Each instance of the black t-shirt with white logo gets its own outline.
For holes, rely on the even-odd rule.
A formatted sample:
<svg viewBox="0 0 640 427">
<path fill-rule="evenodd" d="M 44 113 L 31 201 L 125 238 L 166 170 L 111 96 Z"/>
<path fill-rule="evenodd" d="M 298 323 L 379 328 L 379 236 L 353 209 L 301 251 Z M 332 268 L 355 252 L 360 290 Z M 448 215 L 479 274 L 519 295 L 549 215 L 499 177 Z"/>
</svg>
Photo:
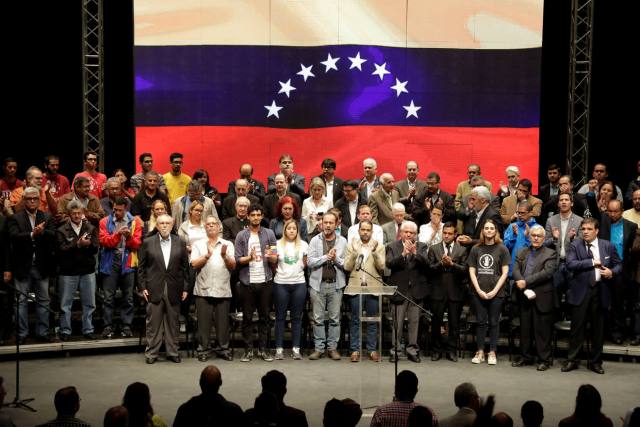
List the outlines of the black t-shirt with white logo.
<svg viewBox="0 0 640 427">
<path fill-rule="evenodd" d="M 511 257 L 509 251 L 502 243 L 490 245 L 480 245 L 472 247 L 470 254 L 467 260 L 467 266 L 476 268 L 476 275 L 480 289 L 485 292 L 490 292 L 494 288 L 502 273 L 502 266 L 509 265 L 511 261 Z M 497 296 L 504 297 L 504 285 Z"/>
</svg>

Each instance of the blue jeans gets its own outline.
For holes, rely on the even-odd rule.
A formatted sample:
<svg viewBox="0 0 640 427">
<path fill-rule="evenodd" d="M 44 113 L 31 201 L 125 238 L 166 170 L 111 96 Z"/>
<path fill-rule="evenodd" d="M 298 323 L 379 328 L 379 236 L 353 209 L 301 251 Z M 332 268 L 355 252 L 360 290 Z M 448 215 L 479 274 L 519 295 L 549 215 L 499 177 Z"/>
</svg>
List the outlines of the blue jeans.
<svg viewBox="0 0 640 427">
<path fill-rule="evenodd" d="M 316 350 L 321 352 L 325 350 L 335 350 L 340 336 L 340 312 L 343 290 L 336 288 L 336 283 L 331 283 L 321 282 L 319 292 L 310 287 L 310 297 L 312 305 L 313 317 L 314 345 Z M 328 336 L 326 336 L 325 329 L 325 310 L 329 319 Z"/>
<path fill-rule="evenodd" d="M 307 293 L 307 288 L 306 283 L 292 284 L 282 284 L 274 283 L 273 290 L 273 299 L 275 307 L 276 316 L 275 329 L 275 340 L 276 348 L 283 348 L 284 331 L 287 307 L 290 307 L 290 315 L 292 331 L 292 346 L 300 348 L 302 314 Z"/>
<path fill-rule="evenodd" d="M 357 295 L 349 297 L 351 309 L 350 336 L 350 351 L 352 352 L 360 350 L 360 334 L 361 330 L 360 321 L 361 312 L 360 307 L 360 296 Z M 378 325 L 374 322 L 367 322 L 366 343 L 366 348 L 369 352 L 377 350 L 377 333 Z M 378 313 L 378 297 L 371 295 L 363 295 L 364 310 L 367 316 L 376 316 Z"/>
<path fill-rule="evenodd" d="M 499 327 L 500 315 L 503 302 L 503 298 L 498 297 L 488 300 L 481 299 L 476 293 L 473 293 L 472 298 L 474 309 L 477 319 L 476 340 L 478 350 L 484 350 L 487 328 L 489 325 L 490 339 L 490 344 L 489 351 L 497 351 L 497 343 L 499 335 Z"/>
<path fill-rule="evenodd" d="M 111 327 L 113 323 L 113 314 L 115 307 L 115 294 L 118 287 L 120 287 L 122 294 L 122 298 L 119 309 L 121 320 L 124 326 L 130 327 L 133 319 L 134 308 L 133 301 L 133 293 L 135 272 L 121 274 L 119 263 L 114 262 L 112 268 L 112 273 L 108 276 L 104 276 L 102 285 L 104 293 L 103 310 L 103 315 L 104 327 Z"/>
<path fill-rule="evenodd" d="M 50 300 L 48 286 L 49 283 L 48 278 L 43 278 L 35 267 L 32 266 L 26 279 L 22 280 L 15 280 L 15 284 L 18 289 L 26 293 L 33 287 L 37 301 L 48 308 Z M 28 334 L 29 325 L 28 322 L 28 304 L 25 296 L 19 295 L 19 337 L 26 337 Z M 37 336 L 44 336 L 49 334 L 49 311 L 41 306 L 36 304 L 37 321 L 36 332 Z"/>
<path fill-rule="evenodd" d="M 71 311 L 74 297 L 76 290 L 80 290 L 80 298 L 82 306 L 82 334 L 94 333 L 94 328 L 92 322 L 92 316 L 96 306 L 95 304 L 96 282 L 95 273 L 91 273 L 86 275 L 64 276 L 59 276 L 59 286 L 61 311 L 60 322 L 60 334 L 69 335 L 72 333 L 71 322 Z"/>
</svg>

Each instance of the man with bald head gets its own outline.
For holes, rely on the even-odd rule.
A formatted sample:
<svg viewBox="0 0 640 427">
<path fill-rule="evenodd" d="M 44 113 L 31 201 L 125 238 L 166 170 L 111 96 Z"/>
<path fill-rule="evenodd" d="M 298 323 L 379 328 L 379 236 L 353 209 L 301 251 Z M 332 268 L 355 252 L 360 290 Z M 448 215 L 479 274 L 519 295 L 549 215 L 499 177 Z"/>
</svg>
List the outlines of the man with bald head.
<svg viewBox="0 0 640 427">
<path fill-rule="evenodd" d="M 407 162 L 406 167 L 406 178 L 396 183 L 395 187 L 400 196 L 399 202 L 405 205 L 407 213 L 411 214 L 412 210 L 412 205 L 414 198 L 426 188 L 426 183 L 422 180 L 418 179 L 419 169 L 418 163 L 412 160 Z"/>
<path fill-rule="evenodd" d="M 398 192 L 395 188 L 395 181 L 393 176 L 389 173 L 383 173 L 380 177 L 380 185 L 379 190 L 372 194 L 369 199 L 368 204 L 371 209 L 372 217 L 372 222 L 381 226 L 393 220 L 392 206 L 399 201 L 400 197 Z"/>
<path fill-rule="evenodd" d="M 219 392 L 222 383 L 221 372 L 215 365 L 209 365 L 202 370 L 199 382 L 202 393 L 193 397 L 188 401 L 180 406 L 176 414 L 173 425 L 175 427 L 188 426 L 186 427 L 199 426 L 243 426 L 247 425 L 245 415 L 240 407 L 236 404 L 225 399 Z"/>
<path fill-rule="evenodd" d="M 248 163 L 245 163 L 240 166 L 239 174 L 240 172 L 240 178 L 246 180 L 248 184 L 248 192 L 246 193 L 257 197 L 261 203 L 265 196 L 266 192 L 265 188 L 262 182 L 256 180 L 252 177 L 253 173 L 253 169 L 252 165 Z M 228 196 L 236 195 L 235 188 L 236 180 L 233 180 L 228 183 Z"/>
<path fill-rule="evenodd" d="M 189 287 L 188 278 L 188 268 L 189 264 L 188 255 L 185 243 L 176 235 L 171 233 L 174 223 L 173 218 L 167 214 L 157 217 L 157 235 L 145 239 L 139 251 L 138 285 L 147 304 L 146 326 L 147 346 L 145 350 L 146 364 L 152 364 L 156 362 L 161 345 L 165 344 L 167 359 L 175 363 L 180 363 L 181 359 L 178 350 L 178 343 L 180 302 L 186 299 Z"/>
<path fill-rule="evenodd" d="M 236 201 L 238 197 L 246 197 L 250 200 L 250 204 L 259 203 L 259 197 L 249 194 L 249 181 L 243 178 L 235 180 L 235 195 L 228 194 L 225 198 L 223 203 L 222 212 L 222 218 L 228 218 L 236 216 L 235 205 Z"/>
</svg>

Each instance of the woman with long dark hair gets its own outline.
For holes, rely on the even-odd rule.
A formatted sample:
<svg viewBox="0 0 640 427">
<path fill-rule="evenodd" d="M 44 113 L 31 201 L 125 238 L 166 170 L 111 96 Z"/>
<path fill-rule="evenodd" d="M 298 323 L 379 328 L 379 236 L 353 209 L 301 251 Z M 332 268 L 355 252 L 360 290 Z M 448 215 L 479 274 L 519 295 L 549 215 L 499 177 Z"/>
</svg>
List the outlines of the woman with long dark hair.
<svg viewBox="0 0 640 427">
<path fill-rule="evenodd" d="M 204 190 L 204 196 L 209 198 L 213 201 L 217 211 L 219 215 L 220 213 L 222 203 L 220 195 L 216 187 L 211 186 L 209 180 L 209 176 L 208 172 L 204 169 L 196 169 L 193 175 L 192 179 L 200 181 L 203 186 Z"/>
<path fill-rule="evenodd" d="M 129 427 L 168 427 L 159 415 L 154 414 L 153 408 L 150 401 L 151 397 L 149 388 L 146 384 L 139 382 L 134 382 L 128 386 L 125 392 L 122 405 L 129 411 Z"/>
<path fill-rule="evenodd" d="M 576 404 L 574 413 L 570 416 L 561 420 L 558 425 L 560 427 L 613 427 L 612 421 L 601 412 L 602 402 L 601 395 L 595 387 L 589 384 L 584 384 L 579 387 L 576 398 Z"/>
<path fill-rule="evenodd" d="M 477 350 L 471 363 L 478 364 L 485 361 L 485 337 L 489 325 L 490 339 L 489 355 L 487 359 L 488 365 L 497 365 L 496 351 L 499 332 L 499 320 L 505 293 L 504 286 L 507 280 L 511 258 L 508 250 L 503 244 L 498 231 L 498 226 L 494 221 L 489 219 L 484 222 L 480 237 L 479 243 L 471 249 L 467 262 L 469 269 L 469 273 L 473 288 L 472 293 L 472 302 L 477 318 L 477 328 L 476 332 Z"/>
</svg>

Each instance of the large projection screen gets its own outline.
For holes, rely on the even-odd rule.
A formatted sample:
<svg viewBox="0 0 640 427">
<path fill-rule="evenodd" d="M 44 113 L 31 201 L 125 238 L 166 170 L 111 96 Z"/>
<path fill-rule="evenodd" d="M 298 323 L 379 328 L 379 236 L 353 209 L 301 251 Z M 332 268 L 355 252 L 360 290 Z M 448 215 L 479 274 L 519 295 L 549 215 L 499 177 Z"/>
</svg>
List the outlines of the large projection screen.
<svg viewBox="0 0 640 427">
<path fill-rule="evenodd" d="M 391 172 L 401 180 L 408 159 L 419 162 L 421 177 L 432 170 L 441 173 L 443 190 L 455 191 L 456 183 L 466 178 L 466 166 L 471 163 L 481 164 L 483 175 L 495 184 L 505 179 L 504 170 L 508 165 L 519 165 L 523 176 L 531 179 L 537 189 L 539 146 L 540 76 L 543 0 L 135 0 L 135 101 L 136 153 L 152 152 L 158 172 L 169 170 L 168 153 L 183 152 L 187 174 L 200 167 L 208 170 L 212 184 L 224 192 L 229 181 L 236 178 L 241 162 L 253 164 L 256 178 L 263 180 L 276 171 L 280 154 L 292 153 L 296 171 L 308 177 L 320 175 L 320 162 L 329 156 L 337 161 L 336 175 L 345 178 L 361 178 L 363 158 L 376 158 L 379 172 Z"/>
</svg>

